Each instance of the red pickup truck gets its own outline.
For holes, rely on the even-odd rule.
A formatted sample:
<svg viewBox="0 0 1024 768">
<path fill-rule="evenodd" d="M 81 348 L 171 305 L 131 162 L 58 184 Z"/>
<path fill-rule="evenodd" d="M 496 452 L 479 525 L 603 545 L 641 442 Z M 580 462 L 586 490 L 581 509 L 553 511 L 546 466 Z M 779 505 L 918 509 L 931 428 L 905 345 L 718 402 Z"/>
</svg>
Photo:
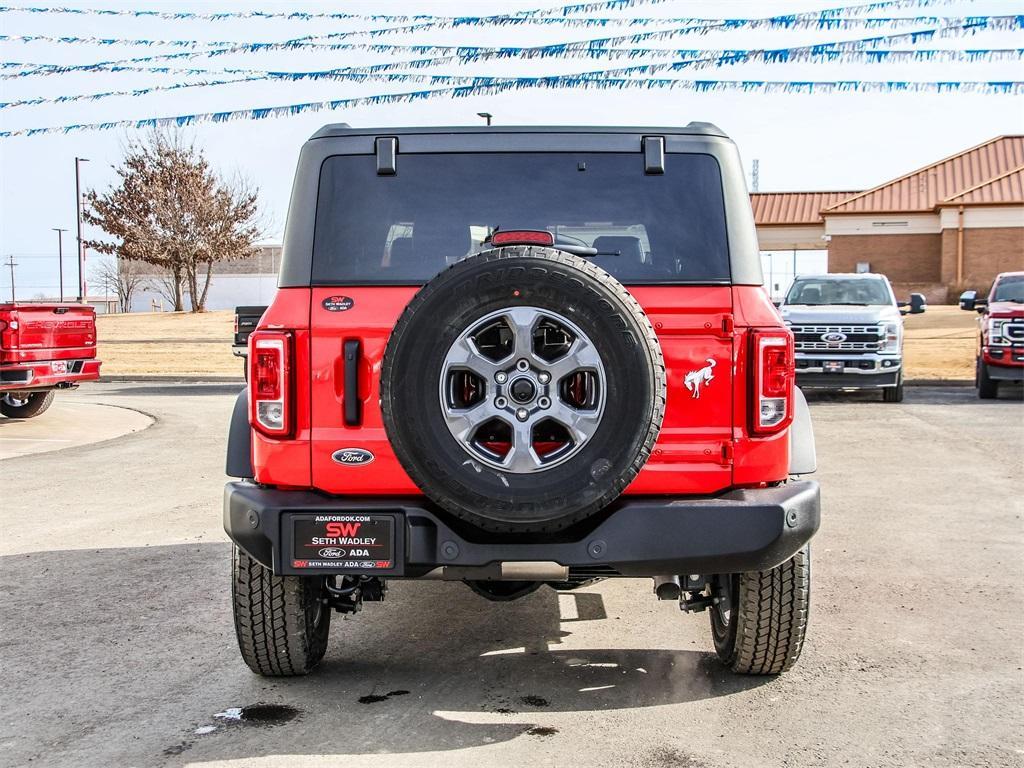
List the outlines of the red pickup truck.
<svg viewBox="0 0 1024 768">
<path fill-rule="evenodd" d="M 73 388 L 83 381 L 99 379 L 100 363 L 96 358 L 96 334 L 95 311 L 91 306 L 76 304 L 32 304 L 0 303 L 0 413 L 11 418 L 29 418 L 43 413 L 52 403 L 55 390 Z"/>
<path fill-rule="evenodd" d="M 993 399 L 997 396 L 999 382 L 1016 383 L 1024 381 L 1024 272 L 1006 272 L 998 275 L 986 300 L 979 298 L 976 291 L 964 291 L 959 300 L 960 308 L 969 311 L 976 311 L 980 314 L 979 323 L 978 348 L 976 363 L 976 385 L 980 399 Z"/>
</svg>

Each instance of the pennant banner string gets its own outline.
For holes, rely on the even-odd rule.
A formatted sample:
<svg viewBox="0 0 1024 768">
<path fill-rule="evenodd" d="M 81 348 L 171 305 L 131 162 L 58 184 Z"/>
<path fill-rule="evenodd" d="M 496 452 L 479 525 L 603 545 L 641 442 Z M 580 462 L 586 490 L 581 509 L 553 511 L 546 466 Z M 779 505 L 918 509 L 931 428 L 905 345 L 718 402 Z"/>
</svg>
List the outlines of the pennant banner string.
<svg viewBox="0 0 1024 768">
<path fill-rule="evenodd" d="M 968 51 L 931 49 L 844 51 L 821 46 L 755 51 L 700 51 L 660 51 L 685 57 L 677 61 L 579 73 L 564 77 L 601 78 L 652 74 L 656 72 L 724 66 L 757 60 L 769 63 L 816 62 L 873 63 L 886 62 L 991 61 L 1024 60 L 1024 49 L 981 49 Z M 244 75 L 225 79 L 207 80 L 95 93 L 53 97 L 36 97 L 0 103 L 0 109 L 98 100 L 114 97 L 135 97 L 190 88 L 209 87 L 270 80 L 335 80 L 357 82 L 374 82 L 426 83 L 434 85 L 488 85 L 495 79 L 486 76 L 373 72 L 366 72 L 357 67 L 305 72 L 287 72 L 239 69 L 211 70 L 175 70 L 188 75 Z"/>
<path fill-rule="evenodd" d="M 348 68 L 343 71 L 368 72 L 382 72 L 406 69 L 418 69 L 455 62 L 473 62 L 491 59 L 576 58 L 636 58 L 661 55 L 720 60 L 722 64 L 732 64 L 758 60 L 770 63 L 804 60 L 837 60 L 828 51 L 870 48 L 902 41 L 914 44 L 937 37 L 966 34 L 976 31 L 977 27 L 970 23 L 954 24 L 943 27 L 782 49 L 736 50 L 664 49 L 639 48 L 619 49 L 606 47 L 658 35 L 671 36 L 672 30 L 528 47 L 430 46 L 407 46 L 413 52 L 454 51 L 454 55 L 385 63 Z M 25 65 L 21 72 L 0 74 L 0 79 L 86 71 L 146 72 L 190 75 L 261 74 L 266 71 L 238 68 L 215 70 L 203 68 L 186 68 L 141 66 L 153 61 L 176 58 L 190 54 L 165 55 L 83 65 Z M 1000 17 L 1000 22 L 1010 28 L 1024 28 L 1024 16 Z M 985 60 L 985 49 L 977 49 L 979 53 L 965 52 L 967 60 Z M 992 50 L 991 58 L 1013 58 L 1012 54 Z M 898 55 L 881 52 L 876 58 L 884 61 L 888 55 L 899 61 Z M 293 47 L 307 44 L 286 41 L 275 45 Z M 331 44 L 326 47 L 347 47 L 353 44 Z M 936 49 L 932 58 L 945 55 Z M 394 51 L 399 46 L 388 46 L 386 51 Z M 872 56 L 865 54 L 863 61 L 871 60 Z M 930 60 L 926 52 L 922 60 Z"/>
<path fill-rule="evenodd" d="M 249 11 L 206 13 L 116 9 L 97 9 L 58 7 L 32 7 L 0 6 L 0 13 L 61 14 L 108 16 L 117 16 L 171 20 L 221 21 L 231 19 L 279 19 L 303 21 L 326 19 L 346 21 L 403 22 L 430 20 L 449 21 L 460 17 L 429 14 L 399 15 L 391 14 L 359 14 L 340 12 L 316 12 L 294 11 L 283 12 Z M 668 0 L 601 0 L 601 1 L 570 5 L 553 8 L 533 9 L 518 12 L 514 16 L 546 16 L 558 14 L 590 13 L 600 11 L 626 9 L 641 5 L 660 4 Z M 908 5 L 929 5 L 940 0 L 931 0 L 930 2 L 908 3 Z M 879 5 L 884 8 L 890 7 L 892 3 L 882 2 L 867 5 Z M 872 10 L 865 6 L 863 12 L 868 12 Z"/>
<path fill-rule="evenodd" d="M 191 39 L 106 38 L 93 36 L 9 35 L 0 35 L 0 42 L 75 44 L 103 46 L 167 47 L 198 48 L 204 46 L 214 48 L 228 47 L 233 52 L 248 52 L 294 48 L 303 46 L 318 47 L 319 41 L 332 39 L 332 34 L 305 37 L 282 41 L 250 42 L 216 40 L 210 41 Z M 344 49 L 379 52 L 402 51 L 428 52 L 457 50 L 463 47 L 447 45 L 369 43 L 324 44 L 333 49 Z M 934 25 L 946 21 L 946 26 L 979 29 L 1004 26 L 1008 24 L 1019 24 L 1020 17 L 983 17 L 992 20 L 992 24 L 979 23 L 980 17 L 913 17 L 913 23 Z M 665 19 L 665 22 L 692 22 L 687 19 Z M 564 43 L 561 45 L 574 45 L 578 43 Z M 200 51 L 200 55 L 213 52 Z M 552 45 L 544 47 L 556 48 Z"/>
<path fill-rule="evenodd" d="M 309 36 L 273 43 L 253 43 L 199 51 L 188 51 L 83 64 L 61 65 L 47 65 L 0 77 L 19 77 L 67 73 L 77 71 L 113 70 L 120 67 L 122 71 L 130 71 L 131 65 L 215 56 L 232 53 L 249 53 L 267 50 L 280 50 L 310 47 L 329 49 L 346 49 L 354 45 L 367 45 L 364 49 L 384 52 L 400 48 L 374 48 L 371 44 L 323 43 L 314 41 L 333 38 L 335 35 Z M 596 50 L 603 51 L 609 45 L 641 43 L 650 40 L 663 40 L 693 32 L 694 27 L 683 27 L 587 40 L 530 47 L 509 47 L 497 48 L 462 46 L 455 49 L 460 60 L 473 61 L 488 58 L 535 58 L 588 55 L 568 52 Z M 1024 28 L 1024 15 L 984 17 L 983 23 L 978 17 L 951 17 L 942 21 L 948 22 L 945 26 L 892 35 L 878 36 L 860 39 L 857 43 L 864 46 L 876 46 L 886 41 L 898 38 L 908 40 L 913 43 L 939 36 L 972 34 L 985 30 L 1012 30 Z M 375 66 L 381 71 L 402 66 L 420 68 L 453 60 L 449 57 L 438 60 L 424 59 L 413 62 L 384 63 Z M 411 50 L 445 50 L 447 46 L 410 46 Z"/>
<path fill-rule="evenodd" d="M 572 14 L 629 9 L 641 5 L 661 4 L 669 0 L 604 0 L 551 8 L 526 10 L 510 15 L 496 15 L 487 17 L 445 16 L 430 14 L 399 15 L 391 14 L 359 14 L 339 12 L 293 11 L 278 12 L 258 11 L 245 11 L 206 13 L 116 9 L 95 9 L 60 7 L 32 7 L 0 6 L 0 13 L 59 14 L 119 16 L 181 20 L 218 21 L 232 19 L 280 19 L 301 21 L 327 19 L 349 21 L 366 21 L 392 23 L 431 21 L 443 23 L 467 24 L 484 23 L 488 20 L 501 24 L 503 19 L 550 18 L 552 23 L 571 21 Z M 911 7 L 918 8 L 947 3 L 952 0 L 881 0 L 874 2 L 849 4 L 811 14 L 825 16 L 846 13 L 854 15 Z M 708 22 L 725 22 L 725 19 L 701 19 Z M 795 14 L 784 18 L 793 18 L 807 14 Z"/>
<path fill-rule="evenodd" d="M 659 79 L 607 78 L 581 78 L 574 75 L 534 78 L 496 78 L 490 84 L 452 87 L 277 106 L 152 118 L 22 129 L 0 132 L 1 138 L 129 127 L 140 129 L 190 125 L 207 122 L 220 123 L 244 119 L 256 120 L 357 106 L 412 102 L 440 97 L 458 98 L 536 88 L 555 89 L 573 87 L 599 89 L 683 90 L 702 93 L 727 90 L 767 93 L 951 93 L 971 93 L 1005 95 L 1019 95 L 1024 93 L 1024 81 L 796 81 Z"/>
</svg>

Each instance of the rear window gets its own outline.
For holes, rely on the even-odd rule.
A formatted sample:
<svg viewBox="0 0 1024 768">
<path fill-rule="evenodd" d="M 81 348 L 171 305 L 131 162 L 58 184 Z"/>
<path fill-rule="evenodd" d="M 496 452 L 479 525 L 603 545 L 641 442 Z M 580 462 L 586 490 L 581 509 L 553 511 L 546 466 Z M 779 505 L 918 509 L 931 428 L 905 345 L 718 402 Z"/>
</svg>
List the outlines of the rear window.
<svg viewBox="0 0 1024 768">
<path fill-rule="evenodd" d="M 320 285 L 420 285 L 443 268 L 485 248 L 484 241 L 495 228 L 549 230 L 557 242 L 597 248 L 599 255 L 590 259 L 623 282 L 633 284 L 728 282 L 730 275 L 721 175 L 715 158 L 700 154 L 667 154 L 664 175 L 645 175 L 640 153 L 508 153 L 464 154 L 400 154 L 396 176 L 378 176 L 374 155 L 332 156 L 322 166 L 317 207 L 312 281 Z"/>
</svg>

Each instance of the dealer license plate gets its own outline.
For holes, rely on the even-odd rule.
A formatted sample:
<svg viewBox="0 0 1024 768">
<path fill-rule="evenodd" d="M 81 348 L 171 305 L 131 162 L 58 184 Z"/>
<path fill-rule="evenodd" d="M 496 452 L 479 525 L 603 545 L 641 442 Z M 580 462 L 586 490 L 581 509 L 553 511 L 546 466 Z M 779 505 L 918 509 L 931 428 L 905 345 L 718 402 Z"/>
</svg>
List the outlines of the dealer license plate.
<svg viewBox="0 0 1024 768">
<path fill-rule="evenodd" d="M 845 365 L 843 361 L 823 361 L 823 373 L 843 373 Z"/>
<path fill-rule="evenodd" d="M 304 514 L 292 516 L 292 568 L 299 568 L 371 571 L 392 569 L 394 565 L 394 520 L 393 516 L 358 514 Z"/>
<path fill-rule="evenodd" d="M 51 367 L 52 373 L 57 374 L 66 374 L 68 371 L 68 365 L 67 361 L 51 361 Z"/>
</svg>

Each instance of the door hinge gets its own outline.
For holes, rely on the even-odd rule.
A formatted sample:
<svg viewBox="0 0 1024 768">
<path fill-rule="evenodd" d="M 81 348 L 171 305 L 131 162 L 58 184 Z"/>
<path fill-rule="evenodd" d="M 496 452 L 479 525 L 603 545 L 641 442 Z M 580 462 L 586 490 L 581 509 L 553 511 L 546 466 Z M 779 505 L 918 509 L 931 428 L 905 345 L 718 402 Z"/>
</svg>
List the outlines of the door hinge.
<svg viewBox="0 0 1024 768">
<path fill-rule="evenodd" d="M 724 465 L 732 465 L 734 458 L 734 447 L 732 441 L 723 442 L 721 449 L 721 463 Z"/>
<path fill-rule="evenodd" d="M 722 319 L 722 332 L 723 336 L 730 337 L 734 335 L 735 330 L 734 317 L 730 314 L 725 314 Z"/>
</svg>

